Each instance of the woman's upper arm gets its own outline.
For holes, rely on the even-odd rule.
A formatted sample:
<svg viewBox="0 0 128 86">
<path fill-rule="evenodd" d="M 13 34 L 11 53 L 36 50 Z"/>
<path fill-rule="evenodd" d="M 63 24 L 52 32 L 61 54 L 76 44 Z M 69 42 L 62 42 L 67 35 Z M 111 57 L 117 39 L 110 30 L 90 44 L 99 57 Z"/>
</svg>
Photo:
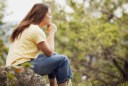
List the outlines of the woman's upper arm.
<svg viewBox="0 0 128 86">
<path fill-rule="evenodd" d="M 53 52 L 50 47 L 48 43 L 46 42 L 48 41 L 41 41 L 43 42 L 39 42 L 37 45 L 38 47 L 45 55 L 50 56 L 54 53 Z"/>
<path fill-rule="evenodd" d="M 44 32 L 43 33 L 43 29 L 42 31 L 41 29 L 37 27 L 33 27 L 33 29 L 31 29 L 31 34 L 30 34 L 34 43 L 37 44 L 38 47 L 45 55 L 50 56 L 54 53 L 53 52 L 48 43 L 47 42 L 46 36 Z"/>
</svg>

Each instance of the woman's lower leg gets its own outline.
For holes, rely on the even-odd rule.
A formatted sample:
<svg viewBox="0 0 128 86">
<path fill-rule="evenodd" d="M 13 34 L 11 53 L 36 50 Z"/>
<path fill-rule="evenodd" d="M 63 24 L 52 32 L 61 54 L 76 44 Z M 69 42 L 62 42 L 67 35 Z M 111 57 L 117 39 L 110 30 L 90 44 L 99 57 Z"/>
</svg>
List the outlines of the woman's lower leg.
<svg viewBox="0 0 128 86">
<path fill-rule="evenodd" d="M 72 76 L 71 70 L 70 67 L 68 58 L 65 56 L 63 56 L 64 59 L 63 60 L 59 67 L 55 69 L 55 73 L 57 80 L 58 85 L 59 83 L 59 86 L 67 86 L 67 82 Z M 60 58 L 62 58 L 61 56 Z"/>
<path fill-rule="evenodd" d="M 57 85 L 59 86 L 68 86 L 67 81 L 64 82 L 60 84 Z"/>
<path fill-rule="evenodd" d="M 50 86 L 57 86 L 57 82 L 55 77 L 54 79 L 49 79 Z"/>
</svg>

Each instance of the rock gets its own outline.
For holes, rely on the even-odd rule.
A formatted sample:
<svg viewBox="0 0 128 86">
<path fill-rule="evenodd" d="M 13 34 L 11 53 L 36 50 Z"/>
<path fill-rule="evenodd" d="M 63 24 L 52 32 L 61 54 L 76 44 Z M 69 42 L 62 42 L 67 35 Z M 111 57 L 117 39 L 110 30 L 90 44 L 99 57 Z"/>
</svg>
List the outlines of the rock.
<svg viewBox="0 0 128 86">
<path fill-rule="evenodd" d="M 1 67 L 0 68 L 0 86 L 46 86 L 45 83 L 46 85 L 44 78 L 43 80 L 42 76 L 38 75 L 39 74 L 33 73 L 35 72 L 28 67 L 29 68 L 21 68 L 7 67 L 3 66 Z"/>
</svg>

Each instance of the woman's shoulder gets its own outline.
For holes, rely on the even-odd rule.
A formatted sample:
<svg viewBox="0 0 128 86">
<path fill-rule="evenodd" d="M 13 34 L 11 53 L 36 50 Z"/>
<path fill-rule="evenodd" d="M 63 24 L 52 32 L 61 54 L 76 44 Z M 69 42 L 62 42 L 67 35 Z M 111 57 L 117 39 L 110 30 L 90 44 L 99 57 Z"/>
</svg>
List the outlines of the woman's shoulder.
<svg viewBox="0 0 128 86">
<path fill-rule="evenodd" d="M 29 26 L 29 30 L 32 32 L 43 32 L 43 30 L 37 25 L 32 24 Z"/>
<path fill-rule="evenodd" d="M 40 29 L 38 25 L 32 24 L 30 24 L 29 29 L 34 29 L 35 30 Z"/>
<path fill-rule="evenodd" d="M 29 31 L 32 35 L 33 33 L 36 34 L 45 34 L 43 30 L 37 25 L 31 24 L 29 27 Z"/>
</svg>

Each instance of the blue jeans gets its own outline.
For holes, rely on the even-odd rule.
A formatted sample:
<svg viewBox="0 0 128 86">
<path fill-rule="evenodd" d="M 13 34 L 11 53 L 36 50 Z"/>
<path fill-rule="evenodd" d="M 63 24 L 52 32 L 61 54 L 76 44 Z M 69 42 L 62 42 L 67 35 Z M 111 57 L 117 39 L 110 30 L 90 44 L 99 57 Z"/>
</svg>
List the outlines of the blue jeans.
<svg viewBox="0 0 128 86">
<path fill-rule="evenodd" d="M 58 84 L 62 83 L 66 81 L 67 81 L 67 80 L 72 78 L 72 72 L 70 68 L 69 60 L 68 60 L 67 56 L 62 55 L 55 53 L 50 57 L 45 56 L 47 55 L 41 54 L 35 59 L 29 62 L 35 67 L 31 68 L 35 71 L 34 72 L 42 76 L 47 75 L 48 75 L 49 80 L 50 79 L 54 79 L 56 76 L 57 82 Z"/>
</svg>

